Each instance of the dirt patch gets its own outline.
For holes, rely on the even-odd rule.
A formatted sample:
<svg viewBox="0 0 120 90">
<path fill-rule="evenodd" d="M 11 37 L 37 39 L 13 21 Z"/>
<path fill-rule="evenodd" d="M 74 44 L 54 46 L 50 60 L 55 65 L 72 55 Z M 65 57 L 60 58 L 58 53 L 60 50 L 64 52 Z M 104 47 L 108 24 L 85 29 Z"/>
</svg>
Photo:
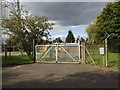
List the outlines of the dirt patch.
<svg viewBox="0 0 120 90">
<path fill-rule="evenodd" d="M 38 64 L 33 64 L 23 65 L 15 67 L 11 67 L 3 68 L 3 88 L 118 88 L 118 72 L 113 71 L 105 69 L 100 68 L 98 67 L 94 67 L 89 65 L 79 64 L 40 64 L 36 63 Z"/>
</svg>

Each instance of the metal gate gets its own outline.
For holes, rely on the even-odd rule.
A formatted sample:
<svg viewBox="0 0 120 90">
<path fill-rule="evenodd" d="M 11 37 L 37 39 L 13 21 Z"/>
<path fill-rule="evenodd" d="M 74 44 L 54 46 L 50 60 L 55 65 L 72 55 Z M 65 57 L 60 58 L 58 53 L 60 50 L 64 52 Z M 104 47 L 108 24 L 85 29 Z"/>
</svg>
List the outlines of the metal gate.
<svg viewBox="0 0 120 90">
<path fill-rule="evenodd" d="M 48 63 L 81 63 L 81 62 L 84 58 L 83 54 L 82 50 L 83 52 L 83 45 L 79 45 L 78 43 L 65 43 L 67 44 L 63 43 L 54 43 L 56 44 L 46 45 L 36 45 L 36 60 L 37 62 Z"/>
</svg>

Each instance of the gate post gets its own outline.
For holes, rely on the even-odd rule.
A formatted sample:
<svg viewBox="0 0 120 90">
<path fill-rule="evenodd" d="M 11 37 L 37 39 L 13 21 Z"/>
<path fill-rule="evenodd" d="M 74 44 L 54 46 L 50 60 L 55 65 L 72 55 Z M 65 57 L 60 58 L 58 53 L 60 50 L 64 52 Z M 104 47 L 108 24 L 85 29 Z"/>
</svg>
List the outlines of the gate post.
<svg viewBox="0 0 120 90">
<path fill-rule="evenodd" d="M 79 64 L 81 61 L 81 48 L 80 37 L 78 37 L 79 41 L 78 39 L 78 43 L 79 55 Z"/>
<path fill-rule="evenodd" d="M 58 44 L 57 42 L 55 50 L 56 52 L 56 64 L 58 61 Z"/>
<path fill-rule="evenodd" d="M 35 52 L 35 40 L 33 38 L 33 57 L 34 63 L 36 63 Z"/>
<path fill-rule="evenodd" d="M 85 63 L 85 43 L 83 41 L 82 46 L 82 63 L 86 64 Z"/>
</svg>

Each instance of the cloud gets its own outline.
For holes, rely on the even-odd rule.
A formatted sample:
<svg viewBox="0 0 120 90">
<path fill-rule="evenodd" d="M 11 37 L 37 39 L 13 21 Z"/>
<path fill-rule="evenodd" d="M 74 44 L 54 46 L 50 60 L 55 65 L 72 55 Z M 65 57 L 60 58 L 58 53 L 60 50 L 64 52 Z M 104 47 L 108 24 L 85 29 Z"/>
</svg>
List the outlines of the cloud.
<svg viewBox="0 0 120 90">
<path fill-rule="evenodd" d="M 28 2 L 26 3 L 21 3 L 24 5 L 25 9 L 29 10 L 30 12 L 36 14 L 34 15 L 42 16 L 46 16 L 48 17 L 50 21 L 57 21 L 60 25 L 67 26 L 77 25 L 86 24 L 90 24 L 90 22 L 94 20 L 99 14 L 102 10 L 104 6 L 107 3 L 103 2 L 46 2 L 48 3 L 44 2 L 31 2 L 33 3 Z"/>
<path fill-rule="evenodd" d="M 86 38 L 89 36 L 85 32 L 86 27 L 94 20 L 96 19 L 96 18 L 100 13 L 105 6 L 106 2 L 22 2 L 22 4 L 26 10 L 27 10 L 31 13 L 38 16 L 44 16 L 48 17 L 49 22 L 51 22 L 55 23 L 52 30 L 50 31 L 52 39 L 59 37 L 63 40 L 65 41 L 66 35 L 67 37 L 68 30 L 72 29 L 71 30 L 74 32 L 74 36 L 76 39 L 78 35 L 79 35 L 84 38 Z"/>
</svg>

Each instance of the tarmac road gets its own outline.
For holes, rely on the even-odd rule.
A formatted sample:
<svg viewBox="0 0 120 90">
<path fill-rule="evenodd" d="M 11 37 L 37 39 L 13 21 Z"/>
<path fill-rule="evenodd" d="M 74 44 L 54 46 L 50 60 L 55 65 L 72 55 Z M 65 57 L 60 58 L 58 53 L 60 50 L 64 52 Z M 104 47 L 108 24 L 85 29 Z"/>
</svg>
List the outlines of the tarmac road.
<svg viewBox="0 0 120 90">
<path fill-rule="evenodd" d="M 36 63 L 38 64 L 33 64 L 21 65 L 10 67 L 4 67 L 2 73 L 3 77 L 2 78 L 2 84 L 3 88 L 118 88 L 118 72 L 109 70 L 107 69 L 99 68 L 101 67 L 96 67 L 88 65 L 82 64 L 42 64 Z"/>
</svg>

